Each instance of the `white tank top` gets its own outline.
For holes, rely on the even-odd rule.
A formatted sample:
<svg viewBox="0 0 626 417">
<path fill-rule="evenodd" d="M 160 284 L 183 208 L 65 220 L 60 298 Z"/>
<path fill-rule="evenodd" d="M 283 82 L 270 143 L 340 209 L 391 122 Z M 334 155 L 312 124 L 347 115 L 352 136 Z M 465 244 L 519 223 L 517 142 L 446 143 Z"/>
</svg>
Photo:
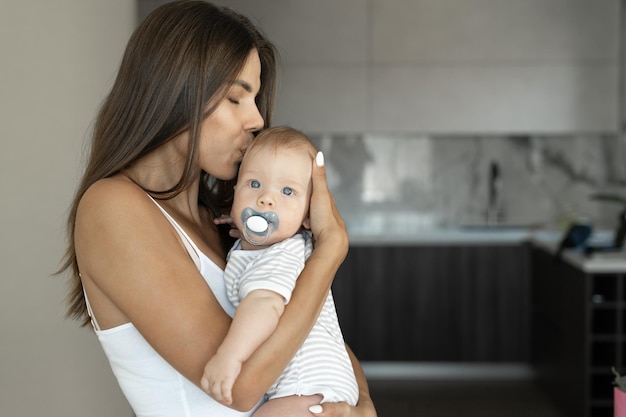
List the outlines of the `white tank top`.
<svg viewBox="0 0 626 417">
<path fill-rule="evenodd" d="M 121 389 L 137 417 L 236 417 L 251 416 L 252 412 L 241 413 L 224 406 L 214 400 L 182 375 L 164 360 L 149 344 L 132 324 L 128 323 L 106 330 L 100 330 L 85 294 L 88 311 L 95 331 Z M 232 317 L 234 313 L 234 307 L 228 300 L 223 278 L 223 270 L 201 252 L 185 232 L 167 212 L 153 199 L 180 236 L 201 274 L 215 295 L 223 309 Z"/>
</svg>

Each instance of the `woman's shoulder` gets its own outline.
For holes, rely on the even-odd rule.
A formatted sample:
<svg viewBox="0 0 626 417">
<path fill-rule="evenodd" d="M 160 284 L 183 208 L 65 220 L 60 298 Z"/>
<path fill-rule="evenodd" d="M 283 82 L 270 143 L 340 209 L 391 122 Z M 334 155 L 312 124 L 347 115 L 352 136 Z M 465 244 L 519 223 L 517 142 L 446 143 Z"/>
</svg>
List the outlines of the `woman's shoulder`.
<svg viewBox="0 0 626 417">
<path fill-rule="evenodd" d="M 137 219 L 147 216 L 154 215 L 154 210 L 150 209 L 154 204 L 149 199 L 147 194 L 140 188 L 129 180 L 122 177 L 112 177 L 99 180 L 90 186 L 83 195 L 79 203 L 77 215 L 78 219 L 83 218 L 90 221 L 103 222 L 111 221 L 120 222 L 128 221 L 132 222 Z"/>
<path fill-rule="evenodd" d="M 148 201 L 147 197 L 147 193 L 131 181 L 124 177 L 120 176 L 115 176 L 98 180 L 88 188 L 81 199 L 81 203 L 92 204 L 96 204 L 100 206 L 129 206 L 144 201 Z"/>
<path fill-rule="evenodd" d="M 121 176 L 116 176 L 98 180 L 87 189 L 83 197 L 83 199 L 107 200 L 112 198 L 117 199 L 137 198 L 141 197 L 145 198 L 146 194 L 141 188 L 125 177 Z"/>
</svg>

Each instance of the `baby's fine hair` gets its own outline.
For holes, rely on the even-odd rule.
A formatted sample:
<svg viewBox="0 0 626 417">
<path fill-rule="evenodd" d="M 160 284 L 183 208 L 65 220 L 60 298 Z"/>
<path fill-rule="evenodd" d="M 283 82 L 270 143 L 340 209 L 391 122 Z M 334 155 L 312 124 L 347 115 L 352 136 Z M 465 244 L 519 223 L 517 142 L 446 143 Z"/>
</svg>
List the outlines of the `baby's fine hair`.
<svg viewBox="0 0 626 417">
<path fill-rule="evenodd" d="M 258 134 L 251 144 L 246 152 L 246 156 L 254 154 L 256 150 L 265 149 L 269 148 L 275 151 L 283 149 L 291 149 L 300 150 L 309 154 L 312 160 L 316 157 L 317 150 L 315 146 L 303 132 L 288 126 L 279 126 L 265 129 Z"/>
</svg>

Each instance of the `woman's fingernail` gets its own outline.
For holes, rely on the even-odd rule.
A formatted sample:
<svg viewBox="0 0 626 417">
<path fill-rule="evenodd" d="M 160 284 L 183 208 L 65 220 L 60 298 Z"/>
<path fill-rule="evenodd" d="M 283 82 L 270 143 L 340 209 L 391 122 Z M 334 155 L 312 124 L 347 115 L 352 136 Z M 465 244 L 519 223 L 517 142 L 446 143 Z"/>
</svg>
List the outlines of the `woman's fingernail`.
<svg viewBox="0 0 626 417">
<path fill-rule="evenodd" d="M 318 414 L 323 412 L 323 409 L 321 405 L 314 405 L 309 407 L 309 410 L 311 413 Z M 318 155 L 321 154 L 320 152 Z"/>
<path fill-rule="evenodd" d="M 320 167 L 324 166 L 324 156 L 322 152 L 320 151 L 318 151 L 318 152 L 315 159 L 316 163 L 317 166 Z"/>
</svg>

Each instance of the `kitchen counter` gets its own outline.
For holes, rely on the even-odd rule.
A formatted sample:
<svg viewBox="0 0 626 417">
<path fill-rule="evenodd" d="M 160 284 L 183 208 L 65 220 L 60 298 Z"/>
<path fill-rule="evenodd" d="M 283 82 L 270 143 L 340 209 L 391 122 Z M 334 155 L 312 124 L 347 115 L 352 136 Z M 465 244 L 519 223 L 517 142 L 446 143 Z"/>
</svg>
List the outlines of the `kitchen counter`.
<svg viewBox="0 0 626 417">
<path fill-rule="evenodd" d="M 528 240 L 533 232 L 533 228 L 517 225 L 498 225 L 492 226 L 476 224 L 450 227 L 445 227 L 437 224 L 431 216 L 410 212 L 391 212 L 375 211 L 359 216 L 347 222 L 348 231 L 351 244 L 355 246 L 369 246 L 384 245 L 388 246 L 462 244 L 503 244 L 520 243 Z"/>
<path fill-rule="evenodd" d="M 351 246 L 378 246 L 382 245 L 389 246 L 421 245 L 478 244 L 513 244 L 526 242 L 532 237 L 533 233 L 532 229 L 522 228 L 461 228 L 419 228 L 391 229 L 383 233 L 358 233 L 349 231 Z"/>
<path fill-rule="evenodd" d="M 566 262 L 586 273 L 619 273 L 626 272 L 626 251 L 608 252 L 597 252 L 589 256 L 578 250 L 565 250 L 562 254 L 562 259 Z M 531 239 L 532 244 L 543 249 L 552 254 L 556 254 L 560 240 L 555 238 L 553 234 L 536 233 Z M 609 244 L 613 238 L 613 233 L 608 231 L 595 232 L 591 239 L 594 244 Z"/>
<path fill-rule="evenodd" d="M 413 246 L 506 245 L 511 245 L 528 243 L 544 249 L 550 253 L 556 253 L 560 241 L 563 235 L 561 231 L 528 228 L 520 227 L 486 226 L 482 228 L 476 227 L 467 228 L 463 227 L 453 228 L 408 228 L 392 230 L 385 234 L 378 234 L 350 233 L 350 245 L 355 247 L 372 246 Z M 588 256 L 577 250 L 565 250 L 562 256 L 564 260 L 584 271 L 589 273 L 616 272 L 626 272 L 626 251 L 597 253 Z M 594 244 L 607 244 L 612 241 L 613 231 L 596 231 L 590 241 Z"/>
</svg>

